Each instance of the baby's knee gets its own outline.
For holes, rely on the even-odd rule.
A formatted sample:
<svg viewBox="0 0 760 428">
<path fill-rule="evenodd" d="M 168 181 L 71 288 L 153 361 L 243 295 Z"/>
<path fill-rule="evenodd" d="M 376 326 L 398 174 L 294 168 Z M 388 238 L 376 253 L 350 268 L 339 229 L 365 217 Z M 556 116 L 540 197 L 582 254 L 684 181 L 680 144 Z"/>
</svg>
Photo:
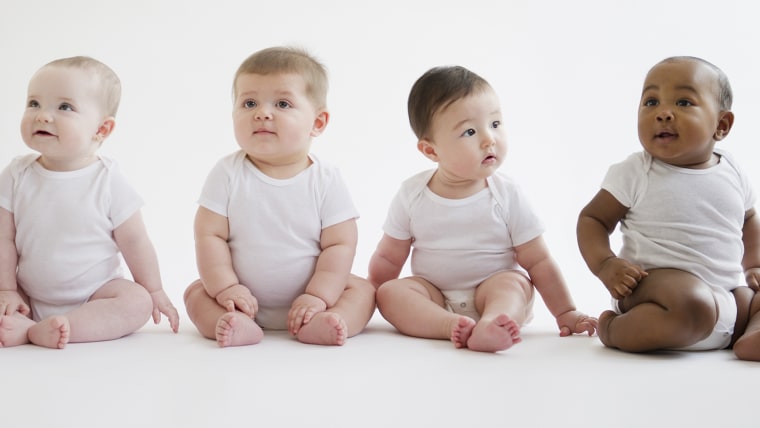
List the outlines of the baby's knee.
<svg viewBox="0 0 760 428">
<path fill-rule="evenodd" d="M 712 291 L 707 287 L 697 287 L 683 294 L 682 298 L 670 308 L 674 315 L 678 316 L 684 324 L 691 327 L 697 333 L 706 335 L 712 332 L 718 319 L 719 313 L 718 305 Z"/>
<path fill-rule="evenodd" d="M 189 300 L 193 298 L 199 291 L 205 293 L 205 289 L 203 287 L 201 280 L 196 280 L 187 287 L 183 295 L 183 300 L 186 306 Z"/>
<path fill-rule="evenodd" d="M 531 301 L 534 293 L 534 289 L 533 285 L 527 276 L 520 272 L 516 271 L 502 271 L 491 276 L 478 286 L 476 290 L 476 300 L 480 297 L 495 293 L 520 293 L 525 296 L 526 302 Z"/>
<path fill-rule="evenodd" d="M 367 280 L 358 276 L 351 274 L 349 277 L 346 288 L 346 290 L 355 290 L 368 295 L 374 295 L 376 291 L 375 287 Z"/>
<path fill-rule="evenodd" d="M 376 302 L 379 306 L 385 304 L 391 297 L 395 293 L 398 286 L 394 281 L 390 281 L 382 284 L 376 289 L 375 296 Z"/>
<path fill-rule="evenodd" d="M 380 285 L 375 292 L 375 300 L 378 307 L 383 311 L 387 305 L 389 307 L 394 305 L 399 299 L 403 299 L 405 293 L 411 290 L 410 283 L 405 280 L 398 279 L 386 282 Z"/>
<path fill-rule="evenodd" d="M 146 289 L 138 285 L 133 288 L 129 302 L 133 312 L 138 318 L 147 320 L 151 317 L 153 310 L 153 304 L 151 295 Z"/>
</svg>

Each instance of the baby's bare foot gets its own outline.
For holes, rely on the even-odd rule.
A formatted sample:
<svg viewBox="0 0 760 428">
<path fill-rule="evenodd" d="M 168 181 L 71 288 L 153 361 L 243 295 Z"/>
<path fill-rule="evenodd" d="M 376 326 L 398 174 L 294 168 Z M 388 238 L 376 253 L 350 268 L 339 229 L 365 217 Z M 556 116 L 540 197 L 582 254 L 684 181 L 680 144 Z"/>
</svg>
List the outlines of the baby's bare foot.
<svg viewBox="0 0 760 428">
<path fill-rule="evenodd" d="M 251 318 L 244 314 L 239 312 L 226 312 L 218 319 L 216 327 L 216 338 L 217 342 L 220 347 L 237 346 L 251 345 L 259 343 L 263 337 L 263 331 Z"/>
<path fill-rule="evenodd" d="M 508 349 L 513 345 L 521 342 L 519 326 L 510 317 L 505 314 L 501 314 L 490 321 L 482 321 L 477 323 L 473 330 L 471 335 L 467 342 L 467 347 L 475 351 L 488 352 L 496 352 Z"/>
<path fill-rule="evenodd" d="M 69 341 L 70 337 L 70 327 L 68 318 L 64 316 L 54 316 L 43 320 L 30 327 L 28 331 L 28 337 L 31 343 L 41 346 L 57 349 L 63 349 Z"/>
<path fill-rule="evenodd" d="M 22 315 L 17 315 L 5 316 L 0 316 L 0 347 L 11 347 L 29 343 L 28 334 L 28 329 L 34 325 L 34 321 Z"/>
<path fill-rule="evenodd" d="M 304 343 L 322 345 L 343 345 L 347 339 L 348 331 L 345 321 L 338 314 L 330 312 L 319 312 L 309 322 L 301 327 L 296 335 L 297 339 Z"/>
<path fill-rule="evenodd" d="M 741 360 L 754 361 L 760 361 L 760 331 L 750 331 L 752 332 L 747 332 L 739 338 L 733 346 L 733 350 L 736 356 Z"/>
<path fill-rule="evenodd" d="M 469 317 L 461 316 L 453 326 L 451 330 L 450 340 L 453 342 L 456 348 L 462 348 L 467 347 L 467 343 L 473 330 L 476 325 L 475 321 Z"/>
<path fill-rule="evenodd" d="M 600 315 L 598 319 L 598 328 L 597 332 L 601 342 L 608 347 L 614 347 L 610 342 L 609 332 L 610 325 L 613 319 L 619 315 L 612 310 L 607 310 Z"/>
</svg>

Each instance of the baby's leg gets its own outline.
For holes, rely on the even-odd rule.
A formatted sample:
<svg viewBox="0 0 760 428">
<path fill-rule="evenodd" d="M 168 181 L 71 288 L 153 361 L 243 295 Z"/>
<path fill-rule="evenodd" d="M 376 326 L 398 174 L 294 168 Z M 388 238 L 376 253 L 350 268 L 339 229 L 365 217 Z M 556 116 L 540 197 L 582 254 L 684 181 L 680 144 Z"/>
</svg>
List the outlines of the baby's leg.
<svg viewBox="0 0 760 428">
<path fill-rule="evenodd" d="M 117 339 L 132 333 L 139 329 L 150 319 L 152 312 L 152 301 L 148 292 L 141 286 L 131 281 L 124 279 L 116 279 L 108 282 L 95 292 L 86 303 L 64 315 L 70 326 L 70 342 L 91 342 Z M 30 341 L 35 342 L 31 332 L 39 327 L 35 326 L 30 331 Z M 51 322 L 59 325 L 60 321 Z"/>
<path fill-rule="evenodd" d="M 496 352 L 507 349 L 521 341 L 520 334 L 520 327 L 527 319 L 532 310 L 533 286 L 525 276 L 517 272 L 511 271 L 504 271 L 496 274 L 486 280 L 477 288 L 475 298 L 476 309 L 481 313 L 481 318 L 475 326 L 467 342 L 467 347 L 473 350 L 487 352 Z"/>
<path fill-rule="evenodd" d="M 717 305 L 709 286 L 694 276 L 684 271 L 672 269 L 657 269 L 649 271 L 649 275 L 640 282 L 631 295 L 621 300 L 620 305 L 623 315 L 608 311 L 600 315 L 598 333 L 601 341 L 607 346 L 630 352 L 643 352 L 661 349 L 671 349 L 687 347 L 707 337 L 712 331 L 717 321 L 718 313 Z"/>
<path fill-rule="evenodd" d="M 263 330 L 249 317 L 241 312 L 228 312 L 206 293 L 202 283 L 198 280 L 191 284 L 187 289 L 184 295 L 184 299 L 188 316 L 203 336 L 207 338 L 216 340 L 220 347 L 248 345 L 260 342 L 263 337 Z"/>
<path fill-rule="evenodd" d="M 33 320 L 19 313 L 14 313 L 16 314 L 5 316 L 7 315 L 0 316 L 0 347 L 11 347 L 29 343 L 28 332 L 29 328 L 36 324 Z"/>
<path fill-rule="evenodd" d="M 750 288 L 741 287 L 743 289 L 738 292 L 748 291 L 753 294 L 744 300 L 736 290 L 734 293 L 737 299 L 737 308 L 739 312 L 737 319 L 736 329 L 742 329 L 738 320 L 744 315 L 748 320 L 746 328 L 743 332 L 739 331 L 740 335 L 733 346 L 734 353 L 740 360 L 756 361 L 760 361 L 760 293 L 753 293 Z"/>
<path fill-rule="evenodd" d="M 30 327 L 28 331 L 28 335 L 30 342 L 40 346 L 57 349 L 63 349 L 70 340 L 70 322 L 66 316 L 54 316 L 44 319 Z"/>
<path fill-rule="evenodd" d="M 334 306 L 321 313 L 317 314 L 306 324 L 301 327 L 296 336 L 301 342 L 313 344 L 328 345 L 343 345 L 347 337 L 351 337 L 363 331 L 375 311 L 375 288 L 366 280 L 354 275 L 350 275 L 346 288 L 341 296 Z"/>
<path fill-rule="evenodd" d="M 436 339 L 451 339 L 456 345 L 463 336 L 469 337 L 466 325 L 462 325 L 462 316 L 451 312 L 444 308 L 445 300 L 443 295 L 435 286 L 420 278 L 415 277 L 389 281 L 380 286 L 376 293 L 377 305 L 383 317 L 403 334 L 416 337 Z"/>
</svg>

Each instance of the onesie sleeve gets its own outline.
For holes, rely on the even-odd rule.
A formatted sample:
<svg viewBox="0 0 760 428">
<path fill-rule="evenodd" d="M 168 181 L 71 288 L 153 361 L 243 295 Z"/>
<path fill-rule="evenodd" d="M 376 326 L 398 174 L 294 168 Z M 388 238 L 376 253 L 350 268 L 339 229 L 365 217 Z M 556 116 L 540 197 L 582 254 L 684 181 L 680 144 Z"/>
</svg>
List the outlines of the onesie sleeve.
<svg viewBox="0 0 760 428">
<path fill-rule="evenodd" d="M 221 216 L 228 217 L 228 206 L 230 193 L 232 173 L 237 153 L 225 157 L 219 160 L 209 173 L 202 189 L 198 204 L 203 207 Z"/>
<path fill-rule="evenodd" d="M 389 236 L 395 239 L 402 240 L 414 239 L 411 228 L 411 220 L 412 205 L 413 201 L 421 195 L 435 171 L 435 169 L 431 169 L 417 174 L 405 180 L 391 202 L 383 227 L 383 231 Z"/>
<path fill-rule="evenodd" d="M 749 176 L 746 173 L 735 160 L 731 154 L 722 150 L 715 149 L 715 152 L 721 155 L 731 166 L 735 170 L 738 177 L 744 202 L 744 210 L 747 211 L 754 207 L 756 203 L 756 193 Z"/>
<path fill-rule="evenodd" d="M 13 192 L 14 182 L 11 170 L 13 166 L 13 162 L 4 168 L 0 174 L 0 207 L 12 213 L 13 209 L 12 203 L 13 199 Z"/>
<path fill-rule="evenodd" d="M 389 236 L 395 239 L 402 240 L 406 240 L 411 239 L 409 208 L 408 202 L 404 196 L 403 186 L 396 194 L 392 200 L 383 226 L 383 231 Z"/>
<path fill-rule="evenodd" d="M 27 168 L 36 161 L 39 156 L 38 154 L 29 154 L 16 157 L 0 172 L 0 207 L 12 213 L 14 212 L 13 203 L 14 205 L 14 196 L 16 184 L 20 174 Z"/>
<path fill-rule="evenodd" d="M 334 167 L 322 164 L 321 167 L 326 175 L 324 195 L 320 209 L 320 216 L 323 229 L 327 228 L 345 221 L 358 218 L 359 214 L 352 200 L 349 190 L 338 169 Z"/>
<path fill-rule="evenodd" d="M 127 220 L 143 206 L 144 202 L 142 198 L 132 186 L 121 172 L 116 162 L 106 158 L 102 158 L 109 175 L 110 193 L 110 211 L 109 216 L 113 225 L 114 229 L 118 227 Z"/>
<path fill-rule="evenodd" d="M 508 229 L 514 246 L 518 246 L 528 242 L 540 236 L 544 231 L 544 226 L 540 219 L 533 209 L 527 196 L 518 184 L 508 177 L 498 176 L 493 176 L 500 181 L 501 193 L 506 194 L 507 200 L 500 204 L 507 210 L 505 216 Z"/>
<path fill-rule="evenodd" d="M 619 202 L 625 207 L 630 208 L 636 204 L 636 196 L 641 193 L 640 191 L 645 184 L 647 166 L 651 164 L 651 158 L 644 152 L 639 152 L 631 155 L 624 161 L 613 165 L 609 168 L 602 182 L 601 188 L 607 191 Z"/>
</svg>

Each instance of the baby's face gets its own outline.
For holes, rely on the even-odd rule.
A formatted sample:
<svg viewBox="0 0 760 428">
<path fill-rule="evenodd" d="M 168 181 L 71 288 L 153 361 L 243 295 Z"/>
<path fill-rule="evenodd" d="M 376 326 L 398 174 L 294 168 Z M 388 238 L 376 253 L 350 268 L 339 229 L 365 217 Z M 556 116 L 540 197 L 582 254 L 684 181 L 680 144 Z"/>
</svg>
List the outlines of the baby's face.
<svg viewBox="0 0 760 428">
<path fill-rule="evenodd" d="M 237 78 L 235 102 L 233 109 L 233 122 L 236 140 L 254 164 L 266 173 L 273 168 L 299 171 L 309 165 L 308 155 L 312 138 L 320 134 L 327 123 L 327 111 L 316 109 L 306 92 L 306 83 L 300 75 L 294 74 L 242 74 Z"/>
<path fill-rule="evenodd" d="M 21 123 L 21 132 L 24 142 L 31 148 L 41 154 L 40 162 L 48 169 L 59 170 L 75 170 L 87 165 L 95 159 L 95 153 L 102 140 L 99 135 L 100 127 L 106 118 L 99 95 L 99 79 L 90 72 L 77 68 L 58 66 L 46 66 L 39 70 L 30 80 L 25 110 Z"/>
<path fill-rule="evenodd" d="M 507 149 L 505 132 L 502 126 L 502 118 L 500 105 L 497 95 L 489 88 L 456 101 L 443 110 L 436 113 L 432 121 L 430 138 L 421 141 L 420 149 L 425 153 L 425 144 L 435 153 L 431 156 L 426 155 L 438 163 L 438 168 L 455 177 L 465 180 L 479 180 L 487 178 L 497 170 L 505 158 Z"/>
<path fill-rule="evenodd" d="M 693 60 L 677 60 L 659 64 L 652 68 L 646 77 L 639 107 L 638 118 L 638 132 L 640 141 L 645 150 L 655 158 L 672 165 L 690 168 L 704 168 L 714 163 L 713 150 L 716 140 L 724 137 L 718 130 L 721 114 L 718 98 L 718 84 L 717 73 L 708 66 Z"/>
</svg>

